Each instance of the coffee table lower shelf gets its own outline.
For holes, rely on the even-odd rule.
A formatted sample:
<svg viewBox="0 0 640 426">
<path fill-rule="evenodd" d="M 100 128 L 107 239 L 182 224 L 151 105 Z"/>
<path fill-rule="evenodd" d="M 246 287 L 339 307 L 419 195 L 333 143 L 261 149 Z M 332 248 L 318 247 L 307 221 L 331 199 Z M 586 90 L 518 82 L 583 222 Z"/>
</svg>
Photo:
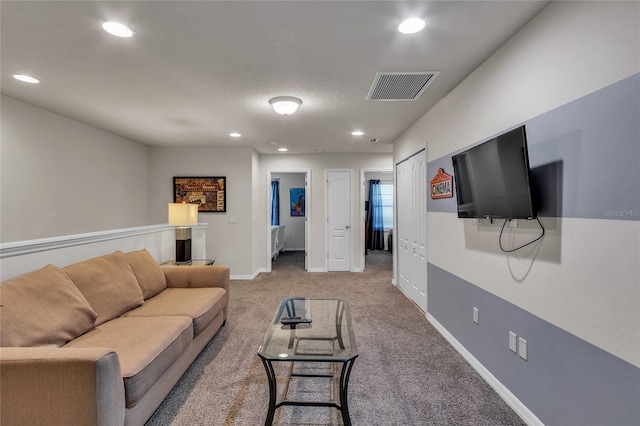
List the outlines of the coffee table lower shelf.
<svg viewBox="0 0 640 426">
<path fill-rule="evenodd" d="M 320 299 L 301 297 L 293 297 L 282 300 L 258 350 L 258 355 L 261 359 L 267 374 L 269 389 L 269 405 L 265 425 L 269 426 L 273 424 L 275 411 L 284 406 L 327 407 L 339 410 L 345 426 L 351 426 L 348 404 L 348 388 L 351 371 L 358 354 L 349 308 L 347 302 L 339 299 Z M 311 382 L 309 389 L 319 390 L 310 378 L 330 379 L 329 398 L 325 400 L 300 400 L 302 395 L 306 393 L 305 387 Z M 278 379 L 273 365 L 277 362 L 290 362 L 280 401 L 278 403 Z M 287 399 L 293 378 L 299 378 L 306 384 L 297 389 L 300 393 L 296 399 Z M 283 324 L 296 316 L 305 320 L 302 324 Z"/>
<path fill-rule="evenodd" d="M 295 361 L 277 361 L 280 362 L 290 362 L 291 366 L 289 372 L 286 382 L 282 400 L 277 403 L 277 380 L 272 361 L 260 356 L 266 371 L 268 379 L 270 396 L 267 417 L 265 421 L 265 426 L 272 426 L 276 409 L 285 406 L 329 407 L 338 409 L 341 413 L 344 426 L 351 426 L 348 404 L 348 385 L 352 367 L 357 356 L 345 361 L 304 361 L 304 363 L 315 362 L 330 363 L 333 367 L 334 374 L 318 374 L 296 373 L 293 372 Z M 340 403 L 329 401 L 296 401 L 287 399 L 289 384 L 292 377 L 313 378 L 319 378 L 336 379 L 337 366 L 341 364 L 340 373 L 338 395 Z"/>
</svg>

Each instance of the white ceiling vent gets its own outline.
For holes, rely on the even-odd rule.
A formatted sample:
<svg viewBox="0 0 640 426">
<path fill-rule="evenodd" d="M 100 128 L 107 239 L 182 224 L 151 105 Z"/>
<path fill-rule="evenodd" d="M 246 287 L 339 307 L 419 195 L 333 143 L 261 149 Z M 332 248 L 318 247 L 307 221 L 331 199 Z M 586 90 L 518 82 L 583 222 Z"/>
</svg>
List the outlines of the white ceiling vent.
<svg viewBox="0 0 640 426">
<path fill-rule="evenodd" d="M 416 100 L 425 90 L 440 72 L 434 71 L 432 72 L 377 72 L 369 92 L 366 99 L 368 100 L 399 101 Z"/>
</svg>

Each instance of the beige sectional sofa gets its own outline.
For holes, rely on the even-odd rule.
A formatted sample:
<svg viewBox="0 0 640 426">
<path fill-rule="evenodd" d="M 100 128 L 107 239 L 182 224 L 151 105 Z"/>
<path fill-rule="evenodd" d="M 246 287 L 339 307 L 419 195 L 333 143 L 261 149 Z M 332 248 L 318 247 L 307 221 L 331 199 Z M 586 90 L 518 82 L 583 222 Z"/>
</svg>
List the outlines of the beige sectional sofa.
<svg viewBox="0 0 640 426">
<path fill-rule="evenodd" d="M 0 283 L 0 422 L 3 426 L 20 425 L 143 425 L 153 413 L 196 357 L 227 319 L 229 302 L 229 269 L 225 266 L 160 266 L 145 249 L 129 253 L 116 252 L 62 268 L 51 265 Z"/>
</svg>

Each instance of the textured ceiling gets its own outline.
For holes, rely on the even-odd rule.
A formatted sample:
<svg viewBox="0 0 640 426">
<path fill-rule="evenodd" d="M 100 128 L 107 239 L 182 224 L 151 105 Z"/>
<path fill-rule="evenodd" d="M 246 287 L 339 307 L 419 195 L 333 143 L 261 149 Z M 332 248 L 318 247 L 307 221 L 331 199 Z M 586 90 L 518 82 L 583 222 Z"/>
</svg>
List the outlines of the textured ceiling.
<svg viewBox="0 0 640 426">
<path fill-rule="evenodd" d="M 1 87 L 4 94 L 151 146 L 230 146 L 251 147 L 262 153 L 275 153 L 278 145 L 288 147 L 290 153 L 329 152 L 392 152 L 392 142 L 547 5 L 549 1 L 439 1 L 435 2 L 363 1 L 14 1 L 0 2 L 1 68 Z M 377 71 L 394 72 L 439 71 L 439 75 L 416 101 L 372 101 L 366 99 Z M 289 116 L 276 115 L 267 101 L 275 96 L 296 96 L 304 102 L 296 114 Z M 118 39 L 101 30 L 101 22 L 115 20 L 128 24 L 137 34 L 131 39 Z M 428 19 L 426 30 L 412 35 L 401 34 L 395 29 L 401 20 L 412 15 Z M 32 74 L 43 81 L 38 86 L 21 83 L 10 77 L 15 73 Z M 351 136 L 351 130 L 364 130 L 364 136 Z M 235 140 L 228 135 L 235 130 L 243 135 Z M 379 144 L 368 143 L 371 138 L 379 138 Z"/>
</svg>

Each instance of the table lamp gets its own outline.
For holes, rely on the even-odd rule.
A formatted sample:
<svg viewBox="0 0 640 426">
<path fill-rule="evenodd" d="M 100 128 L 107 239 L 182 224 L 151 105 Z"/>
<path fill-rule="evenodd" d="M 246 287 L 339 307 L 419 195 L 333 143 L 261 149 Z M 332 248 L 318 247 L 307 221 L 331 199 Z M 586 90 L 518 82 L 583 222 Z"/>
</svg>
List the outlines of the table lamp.
<svg viewBox="0 0 640 426">
<path fill-rule="evenodd" d="M 176 246 L 176 262 L 187 263 L 191 263 L 191 226 L 197 224 L 198 205 L 187 203 L 168 203 L 168 221 L 169 225 L 175 226 Z"/>
</svg>

